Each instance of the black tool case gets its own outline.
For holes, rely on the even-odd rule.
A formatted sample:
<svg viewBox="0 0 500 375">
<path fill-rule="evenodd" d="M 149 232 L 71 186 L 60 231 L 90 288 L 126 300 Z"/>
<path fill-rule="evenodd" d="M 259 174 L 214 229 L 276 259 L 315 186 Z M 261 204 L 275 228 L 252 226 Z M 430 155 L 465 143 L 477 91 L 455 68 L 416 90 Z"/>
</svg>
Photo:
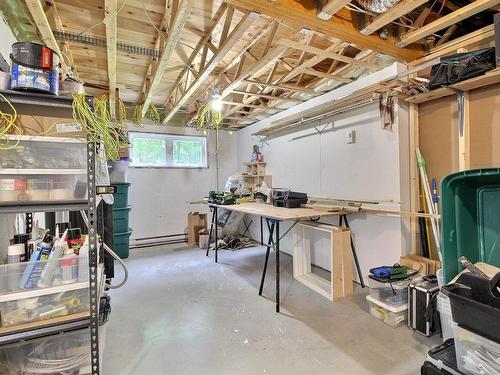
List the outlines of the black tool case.
<svg viewBox="0 0 500 375">
<path fill-rule="evenodd" d="M 308 198 L 306 193 L 295 192 L 285 189 L 273 189 L 272 195 L 273 199 L 273 205 L 277 207 L 296 208 L 300 207 L 303 204 L 307 204 Z"/>
<path fill-rule="evenodd" d="M 410 284 L 408 290 L 409 295 L 408 298 L 408 327 L 411 329 L 428 337 L 438 332 L 439 330 L 434 320 L 430 318 L 431 315 L 427 312 L 431 302 L 431 300 L 435 294 L 439 292 L 439 287 L 437 281 L 429 281 L 422 281 L 415 284 Z"/>
</svg>

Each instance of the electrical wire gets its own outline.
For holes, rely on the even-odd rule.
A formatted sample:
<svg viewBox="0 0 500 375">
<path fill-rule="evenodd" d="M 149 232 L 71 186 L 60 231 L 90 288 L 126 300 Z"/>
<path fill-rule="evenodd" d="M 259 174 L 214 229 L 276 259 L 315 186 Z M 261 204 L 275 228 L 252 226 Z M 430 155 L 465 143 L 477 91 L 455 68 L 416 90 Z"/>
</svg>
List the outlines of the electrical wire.
<svg viewBox="0 0 500 375">
<path fill-rule="evenodd" d="M 11 140 L 8 136 L 16 133 L 19 135 L 21 134 L 21 130 L 16 123 L 18 117 L 16 109 L 4 95 L 0 93 L 0 99 L 6 103 L 10 108 L 13 113 L 6 113 L 0 110 L 0 150 L 8 150 L 16 148 L 20 142 L 20 138 L 19 137 L 13 145 Z"/>
</svg>

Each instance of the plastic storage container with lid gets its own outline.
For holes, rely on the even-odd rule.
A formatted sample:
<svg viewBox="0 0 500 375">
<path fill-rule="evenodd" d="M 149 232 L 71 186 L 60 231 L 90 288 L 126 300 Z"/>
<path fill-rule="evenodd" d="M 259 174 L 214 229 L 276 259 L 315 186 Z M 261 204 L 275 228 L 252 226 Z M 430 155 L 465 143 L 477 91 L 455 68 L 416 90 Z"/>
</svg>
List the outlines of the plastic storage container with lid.
<svg viewBox="0 0 500 375">
<path fill-rule="evenodd" d="M 391 282 L 383 282 L 379 281 L 374 278 L 370 277 L 369 280 L 369 294 L 375 298 L 380 300 L 394 304 L 407 303 L 408 299 L 408 287 L 410 283 L 414 283 L 420 280 L 422 278 L 419 276 L 415 276 L 404 280 Z"/>
<path fill-rule="evenodd" d="M 408 306 L 406 302 L 399 301 L 393 303 L 381 300 L 376 297 L 372 295 L 367 295 L 366 299 L 369 305 L 369 311 L 372 316 L 383 321 L 390 326 L 395 327 L 402 325 L 406 322 L 407 316 L 407 312 Z"/>
<path fill-rule="evenodd" d="M 440 314 L 440 318 L 442 335 L 443 341 L 447 340 L 454 337 L 453 334 L 453 321 L 450 300 L 447 296 L 440 292 L 437 296 L 437 307 Z"/>
<path fill-rule="evenodd" d="M 495 342 L 459 326 L 454 323 L 454 334 L 457 362 L 459 370 L 466 374 L 483 375 L 496 375 L 500 374 L 500 343 Z"/>
<path fill-rule="evenodd" d="M 448 339 L 442 344 L 432 349 L 428 352 L 426 360 L 421 370 L 421 375 L 462 375 L 463 373 L 458 370 L 454 341 L 453 339 Z"/>
</svg>

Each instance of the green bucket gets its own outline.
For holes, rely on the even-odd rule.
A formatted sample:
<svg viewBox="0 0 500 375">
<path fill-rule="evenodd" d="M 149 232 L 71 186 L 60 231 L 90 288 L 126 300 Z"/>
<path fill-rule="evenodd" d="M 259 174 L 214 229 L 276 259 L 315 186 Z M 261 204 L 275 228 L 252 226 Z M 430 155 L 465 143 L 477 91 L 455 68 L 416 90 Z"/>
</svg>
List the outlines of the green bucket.
<svg viewBox="0 0 500 375">
<path fill-rule="evenodd" d="M 125 183 L 113 183 L 112 185 L 116 187 L 116 192 L 114 195 L 114 208 L 126 208 L 128 205 L 128 194 L 129 188 L 131 184 L 129 183 L 123 182 Z"/>
<path fill-rule="evenodd" d="M 120 208 L 113 208 L 113 228 L 114 232 L 125 232 L 128 230 L 129 226 L 129 214 L 132 207 L 130 206 L 126 206 L 128 207 Z"/>
<path fill-rule="evenodd" d="M 124 232 L 116 232 L 113 234 L 114 248 L 115 253 L 121 258 L 123 259 L 128 258 L 129 254 L 129 240 L 130 236 L 132 233 L 132 229 L 128 227 L 128 231 Z"/>
</svg>

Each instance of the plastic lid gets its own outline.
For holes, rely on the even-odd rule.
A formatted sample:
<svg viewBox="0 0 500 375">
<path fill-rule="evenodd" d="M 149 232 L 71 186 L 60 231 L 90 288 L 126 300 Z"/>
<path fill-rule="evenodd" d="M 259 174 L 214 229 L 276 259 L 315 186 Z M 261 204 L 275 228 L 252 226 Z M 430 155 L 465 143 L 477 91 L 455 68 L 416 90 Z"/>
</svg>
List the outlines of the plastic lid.
<svg viewBox="0 0 500 375">
<path fill-rule="evenodd" d="M 13 237 L 13 243 L 16 244 L 22 244 L 27 243 L 30 238 L 30 235 L 28 234 L 15 234 Z"/>
<path fill-rule="evenodd" d="M 76 238 L 81 238 L 81 232 L 80 228 L 70 228 L 68 231 L 67 235 L 67 239 L 69 240 L 78 239 Z"/>
<path fill-rule="evenodd" d="M 25 254 L 25 245 L 22 243 L 17 243 L 19 244 L 15 244 L 8 246 L 8 256 L 12 256 L 23 255 Z"/>
</svg>

